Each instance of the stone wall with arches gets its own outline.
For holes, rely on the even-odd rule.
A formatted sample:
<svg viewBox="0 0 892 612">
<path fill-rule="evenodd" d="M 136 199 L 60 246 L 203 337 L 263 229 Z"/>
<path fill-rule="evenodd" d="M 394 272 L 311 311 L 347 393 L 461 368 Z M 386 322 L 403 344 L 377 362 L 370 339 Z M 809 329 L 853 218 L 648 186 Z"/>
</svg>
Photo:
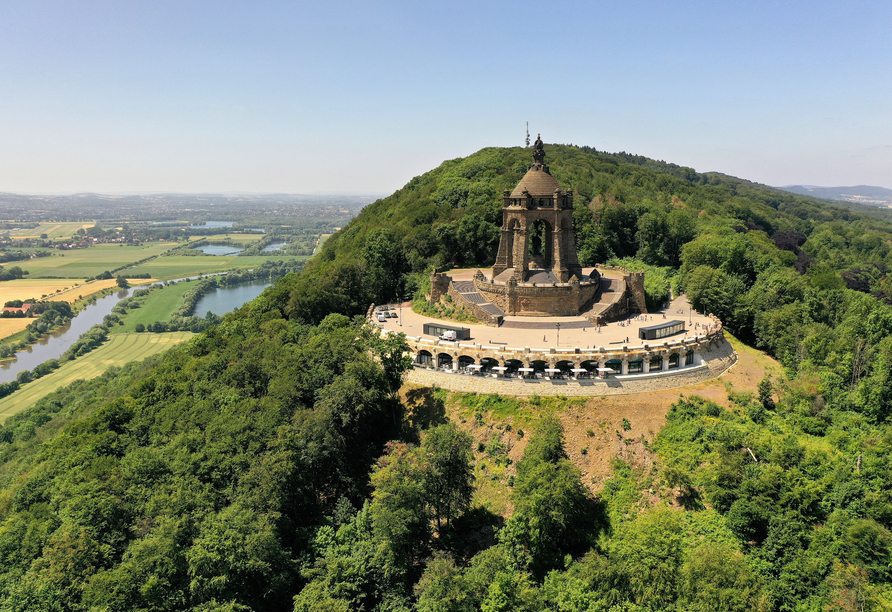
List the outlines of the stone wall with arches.
<svg viewBox="0 0 892 612">
<path fill-rule="evenodd" d="M 416 367 L 452 372 L 466 371 L 472 365 L 475 371 L 497 376 L 510 375 L 524 368 L 543 373 L 550 369 L 556 377 L 578 378 L 598 375 L 598 368 L 610 368 L 616 376 L 633 378 L 639 376 L 651 378 L 674 375 L 682 371 L 705 369 L 704 354 L 712 353 L 719 347 L 728 347 L 720 320 L 713 315 L 708 315 L 712 323 L 709 332 L 684 339 L 624 344 L 620 347 L 566 348 L 546 348 L 514 347 L 476 343 L 456 342 L 420 337 L 406 337 Z M 587 370 L 583 374 L 577 370 Z"/>
</svg>

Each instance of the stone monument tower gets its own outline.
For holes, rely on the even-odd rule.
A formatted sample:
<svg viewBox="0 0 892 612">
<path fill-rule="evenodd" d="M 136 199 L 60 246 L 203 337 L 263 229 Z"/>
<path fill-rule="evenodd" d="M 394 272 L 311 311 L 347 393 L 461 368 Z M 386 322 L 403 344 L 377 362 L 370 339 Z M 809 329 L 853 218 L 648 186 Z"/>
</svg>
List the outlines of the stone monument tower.
<svg viewBox="0 0 892 612">
<path fill-rule="evenodd" d="M 540 134 L 534 144 L 532 165 L 513 191 L 505 190 L 503 194 L 503 222 L 498 253 L 492 274 L 494 282 L 507 282 L 511 279 L 519 283 L 568 283 L 574 278 L 578 281 L 582 280 L 582 270 L 577 257 L 572 215 L 573 211 L 573 190 L 563 191 L 544 162 L 545 154 Z"/>
</svg>

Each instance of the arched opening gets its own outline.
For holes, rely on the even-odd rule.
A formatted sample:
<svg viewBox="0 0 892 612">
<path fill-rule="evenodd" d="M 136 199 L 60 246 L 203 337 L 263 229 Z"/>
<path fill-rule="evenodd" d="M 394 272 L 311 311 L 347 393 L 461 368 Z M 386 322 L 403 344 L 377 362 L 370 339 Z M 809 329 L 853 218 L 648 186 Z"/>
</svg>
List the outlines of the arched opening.
<svg viewBox="0 0 892 612">
<path fill-rule="evenodd" d="M 530 367 L 534 369 L 535 373 L 539 374 L 545 371 L 545 369 L 550 367 L 546 361 L 542 360 L 535 360 L 531 362 Z"/>
<path fill-rule="evenodd" d="M 552 263 L 551 259 L 553 250 L 552 245 L 552 230 L 549 224 L 542 219 L 538 219 L 531 224 L 529 228 L 529 240 L 528 242 L 530 259 L 541 269 L 550 269 Z"/>
<path fill-rule="evenodd" d="M 693 350 L 689 350 L 685 355 L 685 365 L 687 366 L 694 365 L 694 352 Z"/>
<path fill-rule="evenodd" d="M 453 360 L 452 356 L 446 353 L 439 353 L 437 357 L 437 368 L 446 368 L 451 369 L 452 367 Z"/>
<path fill-rule="evenodd" d="M 458 361 L 459 363 L 459 369 L 466 369 L 470 365 L 475 363 L 475 360 L 471 357 L 464 355 L 460 356 Z"/>
<path fill-rule="evenodd" d="M 585 360 L 580 363 L 580 368 L 586 370 L 586 373 L 577 373 L 577 377 L 581 375 L 581 376 L 586 377 L 590 376 L 597 375 L 597 369 L 599 366 L 599 362 L 596 360 Z"/>
<path fill-rule="evenodd" d="M 655 355 L 650 358 L 650 372 L 660 371 L 662 368 L 662 355 Z"/>
<path fill-rule="evenodd" d="M 643 359 L 637 359 L 629 361 L 628 366 L 628 373 L 630 374 L 635 373 L 639 373 L 643 372 Z"/>
<path fill-rule="evenodd" d="M 433 356 L 428 350 L 422 350 L 417 353 L 416 359 L 416 363 L 426 367 L 431 367 L 433 360 Z"/>
<path fill-rule="evenodd" d="M 561 370 L 561 374 L 566 376 L 571 374 L 572 369 L 577 368 L 573 362 L 565 360 L 561 360 L 555 364 L 555 368 Z"/>
<path fill-rule="evenodd" d="M 608 368 L 613 370 L 612 374 L 620 374 L 622 371 L 622 364 L 621 360 L 617 359 L 606 360 L 604 367 Z"/>
<path fill-rule="evenodd" d="M 486 357 L 481 359 L 480 364 L 482 367 L 483 372 L 487 372 L 491 371 L 493 367 L 499 366 L 499 361 L 493 358 Z"/>
<path fill-rule="evenodd" d="M 519 368 L 523 367 L 523 362 L 519 360 L 514 359 L 510 359 L 505 361 L 505 367 L 507 367 L 506 374 L 515 374 L 518 372 Z"/>
<path fill-rule="evenodd" d="M 669 367 L 670 369 L 679 367 L 679 354 L 677 353 L 673 353 L 673 354 L 669 356 Z"/>
</svg>

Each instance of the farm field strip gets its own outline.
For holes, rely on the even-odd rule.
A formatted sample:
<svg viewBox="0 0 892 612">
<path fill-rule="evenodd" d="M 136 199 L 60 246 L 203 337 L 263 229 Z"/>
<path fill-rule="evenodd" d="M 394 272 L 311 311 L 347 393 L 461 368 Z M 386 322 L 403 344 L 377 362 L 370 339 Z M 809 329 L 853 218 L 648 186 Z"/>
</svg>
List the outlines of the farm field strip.
<svg viewBox="0 0 892 612">
<path fill-rule="evenodd" d="M 109 271 L 130 263 L 161 254 L 175 247 L 178 243 L 150 243 L 139 246 L 123 246 L 119 244 L 100 244 L 88 248 L 57 251 L 52 256 L 36 258 L 21 263 L 22 268 L 29 271 L 31 277 L 52 276 L 70 278 L 84 278 L 96 276 L 105 271 Z"/>
<path fill-rule="evenodd" d="M 76 380 L 95 378 L 112 366 L 120 366 L 133 361 L 138 361 L 161 352 L 194 336 L 192 332 L 172 332 L 161 334 L 121 334 L 112 336 L 108 342 L 90 353 L 65 364 L 57 370 L 33 382 L 27 384 L 14 393 L 0 400 L 0 423 L 9 416 L 28 408 L 51 392 Z"/>
<path fill-rule="evenodd" d="M 305 256 L 247 256 L 241 257 L 233 255 L 229 256 L 175 256 L 162 257 L 126 270 L 124 274 L 149 274 L 154 278 L 158 278 L 163 280 L 219 272 L 236 268 L 241 269 L 257 267 L 267 261 L 302 261 L 309 258 Z"/>
<path fill-rule="evenodd" d="M 4 339 L 25 329 L 35 318 L 0 318 L 0 340 Z"/>
<path fill-rule="evenodd" d="M 75 235 L 78 229 L 83 229 L 85 230 L 94 226 L 95 222 L 58 222 L 54 223 L 42 223 L 36 228 L 21 229 L 17 231 L 10 231 L 10 238 L 39 238 L 41 234 L 46 234 L 49 239 L 62 238 L 67 238 Z"/>
<path fill-rule="evenodd" d="M 321 234 L 318 239 L 313 254 L 317 254 L 327 240 L 333 234 Z"/>
<path fill-rule="evenodd" d="M 39 299 L 44 295 L 55 300 L 54 294 L 60 290 L 64 291 L 73 288 L 77 284 L 84 284 L 84 278 L 62 279 L 44 279 L 26 278 L 0 282 L 0 305 L 8 301 L 17 300 L 23 300 L 32 298 Z"/>
</svg>

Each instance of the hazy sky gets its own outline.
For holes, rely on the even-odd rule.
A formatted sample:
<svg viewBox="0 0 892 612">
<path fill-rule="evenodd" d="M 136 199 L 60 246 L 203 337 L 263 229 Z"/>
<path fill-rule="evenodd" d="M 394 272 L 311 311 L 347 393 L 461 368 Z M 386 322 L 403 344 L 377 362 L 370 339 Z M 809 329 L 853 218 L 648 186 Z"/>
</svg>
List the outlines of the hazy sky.
<svg viewBox="0 0 892 612">
<path fill-rule="evenodd" d="M 239 2 L 182 0 L 142 2 L 4 0 L 0 6 L 0 191 L 30 193 L 169 191 L 192 192 L 358 192 L 387 194 L 447 159 L 469 155 L 483 147 L 522 145 L 526 120 L 546 143 L 572 143 L 609 151 L 624 151 L 773 185 L 892 185 L 892 4 L 889 0 L 657 1 L 375 1 L 350 2 L 317 0 Z"/>
</svg>

